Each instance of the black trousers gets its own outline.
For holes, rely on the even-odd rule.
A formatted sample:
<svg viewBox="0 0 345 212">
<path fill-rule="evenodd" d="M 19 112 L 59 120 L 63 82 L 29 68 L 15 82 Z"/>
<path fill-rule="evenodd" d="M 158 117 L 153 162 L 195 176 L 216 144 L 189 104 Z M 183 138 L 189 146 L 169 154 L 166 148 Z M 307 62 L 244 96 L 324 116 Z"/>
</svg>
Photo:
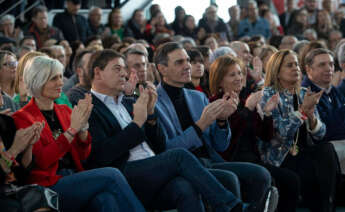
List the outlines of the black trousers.
<svg viewBox="0 0 345 212">
<path fill-rule="evenodd" d="M 285 168 L 273 166 L 269 164 L 260 164 L 262 165 L 269 171 L 272 177 L 274 186 L 278 187 L 279 194 L 279 198 L 277 210 L 279 212 L 292 212 L 296 211 L 300 192 L 300 179 L 298 175 L 293 171 L 287 168 Z"/>
<path fill-rule="evenodd" d="M 0 199 L 0 205 L 1 211 L 12 212 L 18 212 L 22 211 L 21 206 L 19 201 L 9 198 L 3 197 L 2 197 Z"/>
<path fill-rule="evenodd" d="M 301 195 L 306 206 L 313 212 L 326 212 L 333 211 L 335 194 L 337 181 L 337 174 L 339 171 L 339 166 L 333 145 L 329 143 L 325 143 L 302 149 L 296 156 L 288 155 L 285 159 L 281 167 L 291 170 L 297 174 L 299 178 L 301 187 Z"/>
</svg>

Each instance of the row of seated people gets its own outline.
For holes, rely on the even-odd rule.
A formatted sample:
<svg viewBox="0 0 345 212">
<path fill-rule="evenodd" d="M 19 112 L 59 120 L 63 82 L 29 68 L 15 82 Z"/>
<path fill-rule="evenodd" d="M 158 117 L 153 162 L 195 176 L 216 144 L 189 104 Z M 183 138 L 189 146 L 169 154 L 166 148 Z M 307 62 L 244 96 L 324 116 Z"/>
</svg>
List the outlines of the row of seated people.
<svg viewBox="0 0 345 212">
<path fill-rule="evenodd" d="M 92 169 L 98 167 L 115 167 L 120 169 L 138 198 L 146 208 L 161 209 L 177 208 L 181 211 L 203 211 L 204 207 L 200 198 L 200 193 L 216 211 L 240 211 L 244 210 L 261 211 L 263 206 L 271 183 L 269 173 L 263 168 L 252 164 L 226 163 L 214 152 L 215 156 L 210 155 L 205 161 L 211 169 L 206 168 L 188 151 L 169 147 L 166 143 L 166 136 L 156 118 L 154 111 L 157 94 L 152 84 L 145 88 L 140 87 L 141 94 L 135 103 L 130 99 L 122 99 L 128 103 L 121 104 L 123 88 L 126 82 L 126 74 L 124 60 L 121 55 L 111 50 L 106 50 L 93 53 L 89 63 L 93 70 L 90 74 L 93 89 L 84 99 L 79 101 L 72 111 L 66 105 L 54 105 L 54 100 L 60 97 L 62 86 L 63 65 L 56 60 L 43 56 L 35 56 L 26 62 L 23 77 L 25 85 L 32 97 L 29 103 L 13 115 L 14 120 L 18 129 L 29 127 L 34 124 L 38 125 L 34 130 L 38 135 L 27 150 L 32 152 L 34 164 L 26 181 L 49 187 L 61 195 L 61 211 L 81 211 L 87 206 L 93 210 L 117 211 L 116 202 L 121 203 L 118 207 L 120 211 L 144 210 L 142 206 L 129 192 L 127 200 L 128 204 L 122 204 L 123 201 L 114 198 L 115 193 L 129 188 L 120 189 L 114 186 L 105 187 L 114 169 Z M 221 124 L 221 129 L 213 122 L 213 128 L 217 128 L 221 144 L 216 144 L 221 148 L 226 148 L 230 137 L 229 125 Z M 248 195 L 248 204 L 242 205 L 241 194 L 237 175 L 241 175 Z M 207 117 L 198 124 L 205 130 L 217 117 Z M 89 190 L 86 185 L 92 179 L 105 182 Z M 90 126 L 90 131 L 93 138 L 91 147 L 91 139 L 88 133 L 88 122 Z M 6 155 L 16 156 L 10 152 L 4 154 L 3 159 L 8 160 Z M 221 114 L 223 118 L 227 117 L 228 110 Z M 78 173 L 85 167 L 91 170 Z M 128 113 L 124 105 L 132 110 Z M 256 181 L 247 178 L 255 176 Z M 74 192 L 69 191 L 73 184 Z M 179 50 L 185 53 L 180 45 Z M 101 204 L 102 200 L 109 204 Z M 148 121 L 147 114 L 151 115 Z M 82 166 L 82 160 L 86 160 Z M 79 183 L 80 188 L 76 188 Z"/>
<path fill-rule="evenodd" d="M 18 65 L 24 67 L 21 81 L 33 97 L 29 103 L 13 115 L 18 129 L 34 126 L 36 137 L 24 149 L 34 155 L 33 165 L 26 182 L 50 187 L 61 195 L 62 211 L 77 211 L 88 205 L 92 208 L 109 207 L 106 211 L 115 211 L 123 207 L 142 208 L 163 209 L 177 208 L 181 211 L 203 211 L 204 207 L 199 194 L 217 211 L 251 211 L 262 211 L 271 185 L 271 174 L 280 193 L 278 211 L 295 211 L 300 193 L 311 211 L 332 211 L 336 183 L 337 157 L 332 144 L 324 142 L 324 135 L 339 131 L 326 130 L 329 109 L 339 116 L 343 107 L 341 103 L 333 108 L 320 108 L 325 94 L 318 91 L 325 86 L 331 92 L 338 92 L 333 101 L 344 102 L 340 92 L 329 84 L 334 70 L 333 55 L 325 50 L 312 51 L 307 57 L 308 77 L 317 88 L 314 93 L 300 87 L 301 75 L 296 53 L 285 50 L 275 53 L 270 59 L 266 67 L 265 90 L 257 92 L 247 92 L 245 68 L 240 60 L 230 56 L 219 57 L 210 67 L 209 80 L 212 103 L 200 92 L 182 88 L 191 81 L 191 57 L 193 66 L 197 64 L 199 75 L 203 72 L 201 67 L 202 56 L 190 57 L 179 43 L 168 43 L 158 48 L 154 60 L 163 80 L 157 88 L 146 80 L 147 53 L 138 50 L 126 52 L 126 58 L 111 50 L 82 52 L 78 58 L 79 84 L 68 92 L 76 105 L 72 111 L 66 107 L 52 103 L 61 96 L 63 66 L 56 60 L 36 55 Z M 125 187 L 128 204 L 122 204 L 114 192 L 118 187 L 97 188 L 108 194 L 98 197 L 93 190 L 75 189 L 76 193 L 69 191 L 72 184 L 87 189 L 84 185 L 94 174 L 103 172 L 96 168 L 109 167 L 119 168 L 139 200 Z M 144 71 L 137 73 L 138 80 L 142 85 L 135 89 L 140 96 L 123 97 L 127 82 L 126 62 L 129 67 L 131 57 Z M 73 195 L 80 196 L 80 191 L 95 201 L 70 202 Z M 321 70 L 313 68 L 324 56 L 328 56 L 327 68 Z M 99 204 L 106 197 L 109 204 Z M 320 120 L 316 105 L 322 111 Z M 104 176 L 98 176 L 97 180 L 105 181 Z M 103 169 L 111 174 L 115 169 Z M 246 161 L 260 164 L 245 163 L 232 161 Z M 7 52 L 2 52 L 7 56 L 12 56 Z M 327 74 L 327 82 L 322 81 Z M 222 152 L 222 159 L 217 152 Z M 88 128 L 92 137 L 88 136 Z"/>
</svg>

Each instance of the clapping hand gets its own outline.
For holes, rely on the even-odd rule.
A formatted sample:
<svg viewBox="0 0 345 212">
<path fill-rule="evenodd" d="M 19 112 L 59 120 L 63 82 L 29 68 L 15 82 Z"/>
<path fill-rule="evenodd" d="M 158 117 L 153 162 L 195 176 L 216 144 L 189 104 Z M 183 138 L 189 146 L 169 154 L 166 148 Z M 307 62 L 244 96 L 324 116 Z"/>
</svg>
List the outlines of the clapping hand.
<svg viewBox="0 0 345 212">
<path fill-rule="evenodd" d="M 1 109 L 0 114 L 4 115 L 11 116 L 13 113 L 10 108 L 6 108 L 8 109 L 2 110 Z"/>
<path fill-rule="evenodd" d="M 37 122 L 35 123 L 29 127 L 22 129 L 17 130 L 14 140 L 12 145 L 8 151 L 14 158 L 20 153 L 24 151 L 27 147 L 34 144 L 39 140 L 40 136 L 41 133 L 44 127 L 44 122 Z"/>
<path fill-rule="evenodd" d="M 91 94 L 85 94 L 85 98 L 80 100 L 79 101 L 77 105 L 73 108 L 71 116 L 71 123 L 70 127 L 74 129 L 78 132 L 84 127 L 87 125 L 88 121 L 89 118 L 93 107 Z"/>
<path fill-rule="evenodd" d="M 251 111 L 253 111 L 256 107 L 258 103 L 259 103 L 261 99 L 263 94 L 262 91 L 257 91 L 257 92 L 250 94 L 250 95 L 247 99 L 245 104 L 245 108 L 246 107 Z"/>
<path fill-rule="evenodd" d="M 280 99 L 279 93 L 277 93 L 273 95 L 267 102 L 263 110 L 264 113 L 269 113 L 273 111 L 278 106 Z"/>
<path fill-rule="evenodd" d="M 226 93 L 224 94 L 222 98 L 224 102 L 224 105 L 223 112 L 219 114 L 220 115 L 216 118 L 220 120 L 225 120 L 234 113 L 237 109 L 239 103 L 239 99 L 238 95 L 234 92 L 230 93 L 232 94 Z"/>
<path fill-rule="evenodd" d="M 256 82 L 260 81 L 262 78 L 263 66 L 262 62 L 260 58 L 256 56 L 256 57 L 253 58 L 253 63 L 252 61 L 253 67 L 253 69 L 249 69 L 249 73 Z"/>
<path fill-rule="evenodd" d="M 157 100 L 157 96 L 158 96 L 157 94 L 155 85 L 153 83 L 149 81 L 146 82 L 146 87 L 148 90 L 149 98 L 147 108 L 148 115 L 152 115 L 154 112 L 155 105 Z"/>
<path fill-rule="evenodd" d="M 134 69 L 130 71 L 129 79 L 128 80 L 125 84 L 124 93 L 127 95 L 133 95 L 134 91 L 139 80 L 137 74 L 136 70 Z"/>
<path fill-rule="evenodd" d="M 316 93 L 317 92 L 311 92 L 310 88 L 309 87 L 304 97 L 303 103 L 302 104 L 300 108 L 301 108 L 303 112 L 305 112 L 309 119 L 314 117 L 314 110 L 316 105 L 318 104 L 321 97 L 324 91 L 322 90 Z"/>
<path fill-rule="evenodd" d="M 148 111 L 148 106 L 150 99 L 150 94 L 149 88 L 145 88 L 141 85 L 139 85 L 140 95 L 136 102 L 133 106 L 133 122 L 136 123 L 140 128 L 146 122 L 147 118 Z M 153 100 L 152 98 L 152 100 L 151 103 Z"/>
</svg>

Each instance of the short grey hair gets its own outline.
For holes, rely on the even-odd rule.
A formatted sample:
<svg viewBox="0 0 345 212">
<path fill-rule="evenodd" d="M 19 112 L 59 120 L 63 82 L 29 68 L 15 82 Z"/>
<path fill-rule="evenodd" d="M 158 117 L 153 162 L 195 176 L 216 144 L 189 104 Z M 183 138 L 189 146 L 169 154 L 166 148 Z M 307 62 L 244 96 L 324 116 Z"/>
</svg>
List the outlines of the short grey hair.
<svg viewBox="0 0 345 212">
<path fill-rule="evenodd" d="M 221 47 L 220 47 L 216 49 L 210 57 L 210 63 L 212 63 L 214 61 L 218 58 L 225 55 L 233 55 L 231 56 L 237 57 L 237 54 L 232 48 L 225 46 Z"/>
<path fill-rule="evenodd" d="M 50 58 L 51 57 L 45 56 L 37 56 L 28 62 L 25 68 L 23 77 L 24 79 L 24 83 L 25 83 L 30 94 L 35 97 L 41 97 L 42 89 L 45 84 L 54 77 L 59 74 L 63 75 L 63 71 L 64 67 L 58 60 Z"/>
<path fill-rule="evenodd" d="M 183 40 L 180 41 L 182 45 L 185 45 L 187 43 L 191 44 L 193 47 L 196 47 L 196 44 L 193 38 L 189 37 L 184 37 Z"/>
<path fill-rule="evenodd" d="M 89 10 L 88 16 L 89 15 L 96 10 L 100 9 L 102 12 L 102 8 L 96 6 L 92 6 Z"/>
<path fill-rule="evenodd" d="M 317 40 L 318 36 L 318 35 L 316 31 L 317 30 L 311 29 L 313 28 L 309 28 L 305 30 L 303 34 L 303 37 L 307 37 L 305 35 L 309 33 L 313 34 L 313 36 L 315 36 Z"/>
<path fill-rule="evenodd" d="M 0 19 L 0 24 L 2 25 L 5 21 L 10 20 L 12 24 L 13 23 L 14 25 L 15 21 L 15 17 L 12 15 L 8 14 L 4 16 Z"/>
<path fill-rule="evenodd" d="M 240 41 L 234 41 L 229 44 L 230 48 L 236 52 L 237 54 L 237 52 L 242 50 L 240 49 L 245 46 L 248 46 L 249 49 L 249 47 L 247 43 Z"/>
<path fill-rule="evenodd" d="M 258 5 L 256 1 L 254 0 L 249 0 L 247 4 L 247 8 L 249 4 L 254 4 L 257 8 L 258 6 Z"/>
<path fill-rule="evenodd" d="M 128 50 L 133 49 L 138 50 L 144 52 L 145 56 L 147 57 L 149 55 L 148 51 L 144 45 L 145 44 L 139 43 L 134 43 L 130 45 L 129 45 L 126 51 L 130 51 Z"/>
<path fill-rule="evenodd" d="M 64 52 L 65 55 L 65 48 L 61 45 L 53 45 L 49 47 L 53 50 L 60 50 Z"/>
<path fill-rule="evenodd" d="M 294 44 L 293 49 L 293 51 L 297 53 L 298 54 L 301 49 L 310 43 L 310 41 L 306 40 L 301 40 Z"/>
</svg>

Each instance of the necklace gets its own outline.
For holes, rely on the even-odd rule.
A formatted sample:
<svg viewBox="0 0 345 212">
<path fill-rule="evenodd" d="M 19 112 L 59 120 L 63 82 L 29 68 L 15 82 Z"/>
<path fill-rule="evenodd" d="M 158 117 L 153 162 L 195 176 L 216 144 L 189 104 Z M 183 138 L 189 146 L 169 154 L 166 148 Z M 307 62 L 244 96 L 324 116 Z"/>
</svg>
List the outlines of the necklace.
<svg viewBox="0 0 345 212">
<path fill-rule="evenodd" d="M 46 111 L 41 111 L 44 116 L 45 117 L 48 124 L 52 132 L 52 135 L 55 141 L 62 133 L 62 129 L 59 126 L 57 121 L 55 117 L 55 113 L 54 110 L 50 110 Z"/>
<path fill-rule="evenodd" d="M 297 131 L 297 134 L 292 146 L 289 151 L 292 156 L 296 156 L 299 152 L 299 147 L 297 146 L 299 135 L 299 128 Z"/>
<path fill-rule="evenodd" d="M 299 147 L 297 145 L 299 137 L 299 129 L 298 127 L 296 137 L 294 141 L 293 140 L 293 144 L 289 151 L 292 156 L 296 156 L 299 152 Z M 295 92 L 297 103 L 297 110 L 299 107 L 299 100 L 297 95 Z"/>
</svg>

